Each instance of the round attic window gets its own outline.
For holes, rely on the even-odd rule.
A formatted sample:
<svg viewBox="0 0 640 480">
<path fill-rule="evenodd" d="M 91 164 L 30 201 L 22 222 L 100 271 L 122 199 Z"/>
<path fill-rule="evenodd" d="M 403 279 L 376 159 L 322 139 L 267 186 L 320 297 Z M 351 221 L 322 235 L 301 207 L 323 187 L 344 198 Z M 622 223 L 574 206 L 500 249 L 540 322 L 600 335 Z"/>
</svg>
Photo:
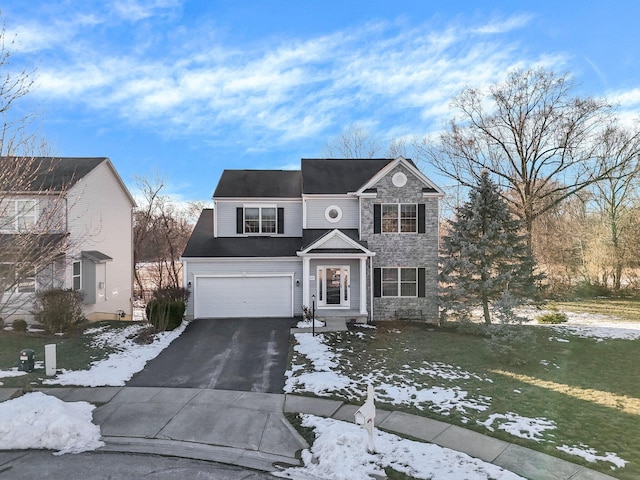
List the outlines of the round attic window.
<svg viewBox="0 0 640 480">
<path fill-rule="evenodd" d="M 328 206 L 325 211 L 325 216 L 326 220 L 332 223 L 335 223 L 341 220 L 342 216 L 342 211 L 339 206 L 333 205 Z"/>
<path fill-rule="evenodd" d="M 393 175 L 392 179 L 392 183 L 397 187 L 402 187 L 406 184 L 407 180 L 407 178 L 405 174 L 401 172 L 398 172 Z"/>
</svg>

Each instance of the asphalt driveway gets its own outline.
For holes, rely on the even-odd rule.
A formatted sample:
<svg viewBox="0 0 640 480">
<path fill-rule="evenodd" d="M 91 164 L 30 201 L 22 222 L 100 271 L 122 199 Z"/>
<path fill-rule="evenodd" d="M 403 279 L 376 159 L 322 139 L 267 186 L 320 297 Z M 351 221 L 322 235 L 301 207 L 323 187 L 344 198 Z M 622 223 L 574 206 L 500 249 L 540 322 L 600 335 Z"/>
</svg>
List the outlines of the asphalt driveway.
<svg viewBox="0 0 640 480">
<path fill-rule="evenodd" d="M 240 319 L 198 319 L 191 322 L 181 336 L 175 340 L 156 358 L 148 363 L 144 370 L 135 375 L 126 385 L 138 387 L 174 387 L 247 391 L 267 393 L 282 393 L 288 350 L 289 330 L 293 319 Z"/>
</svg>

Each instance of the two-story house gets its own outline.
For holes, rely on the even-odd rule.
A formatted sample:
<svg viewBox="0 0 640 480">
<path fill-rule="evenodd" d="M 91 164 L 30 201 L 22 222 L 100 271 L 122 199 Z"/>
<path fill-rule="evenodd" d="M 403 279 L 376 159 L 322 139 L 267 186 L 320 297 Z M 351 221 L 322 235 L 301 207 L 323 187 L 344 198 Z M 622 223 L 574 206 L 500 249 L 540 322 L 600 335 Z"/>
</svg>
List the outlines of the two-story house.
<svg viewBox="0 0 640 480">
<path fill-rule="evenodd" d="M 187 310 L 187 317 L 292 317 L 301 315 L 303 307 L 315 305 L 317 318 L 343 316 L 361 321 L 411 317 L 436 322 L 438 317 L 437 295 L 439 202 L 444 193 L 409 160 L 401 157 L 396 159 L 302 159 L 300 171 L 258 170 L 224 170 L 213 196 L 214 208 L 203 211 L 182 257 L 184 284 L 193 291 Z"/>
<path fill-rule="evenodd" d="M 89 320 L 132 318 L 133 255 L 133 236 L 132 229 L 134 200 L 111 162 L 108 158 L 69 158 L 47 157 L 28 158 L 0 157 L 0 286 L 0 316 L 30 318 L 34 292 L 50 288 L 69 288 L 84 291 L 84 313 Z"/>
</svg>

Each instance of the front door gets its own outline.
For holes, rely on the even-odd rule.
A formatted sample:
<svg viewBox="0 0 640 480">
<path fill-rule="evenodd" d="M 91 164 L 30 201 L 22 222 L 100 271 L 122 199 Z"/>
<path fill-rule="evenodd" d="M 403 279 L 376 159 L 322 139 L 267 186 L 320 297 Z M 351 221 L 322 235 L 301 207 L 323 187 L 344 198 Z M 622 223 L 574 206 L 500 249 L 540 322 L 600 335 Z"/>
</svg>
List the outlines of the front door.
<svg viewBox="0 0 640 480">
<path fill-rule="evenodd" d="M 350 266 L 319 266 L 317 272 L 317 291 L 318 305 L 321 307 L 349 307 L 350 273 Z"/>
</svg>

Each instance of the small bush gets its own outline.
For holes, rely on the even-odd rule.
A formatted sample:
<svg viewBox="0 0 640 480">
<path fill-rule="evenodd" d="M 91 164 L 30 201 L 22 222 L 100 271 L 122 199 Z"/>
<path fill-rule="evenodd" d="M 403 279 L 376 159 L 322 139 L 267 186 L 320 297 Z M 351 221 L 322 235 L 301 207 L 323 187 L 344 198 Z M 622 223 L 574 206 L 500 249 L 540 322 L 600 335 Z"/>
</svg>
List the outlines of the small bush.
<svg viewBox="0 0 640 480">
<path fill-rule="evenodd" d="M 153 299 L 146 305 L 146 313 L 148 321 L 152 324 L 157 331 L 166 331 L 173 330 L 181 324 L 183 319 L 186 307 L 184 302 L 179 300 L 159 299 Z"/>
<path fill-rule="evenodd" d="M 17 319 L 12 322 L 12 327 L 14 331 L 23 333 L 27 331 L 28 327 L 27 322 L 23 319 Z"/>
<path fill-rule="evenodd" d="M 565 312 L 555 311 L 545 314 L 539 315 L 536 319 L 539 324 L 559 324 L 567 322 L 568 318 Z"/>
<path fill-rule="evenodd" d="M 36 321 L 44 326 L 47 331 L 51 333 L 68 332 L 77 329 L 84 320 L 83 305 L 84 293 L 80 291 L 69 289 L 52 289 L 35 293 L 34 309 L 31 311 Z"/>
</svg>

